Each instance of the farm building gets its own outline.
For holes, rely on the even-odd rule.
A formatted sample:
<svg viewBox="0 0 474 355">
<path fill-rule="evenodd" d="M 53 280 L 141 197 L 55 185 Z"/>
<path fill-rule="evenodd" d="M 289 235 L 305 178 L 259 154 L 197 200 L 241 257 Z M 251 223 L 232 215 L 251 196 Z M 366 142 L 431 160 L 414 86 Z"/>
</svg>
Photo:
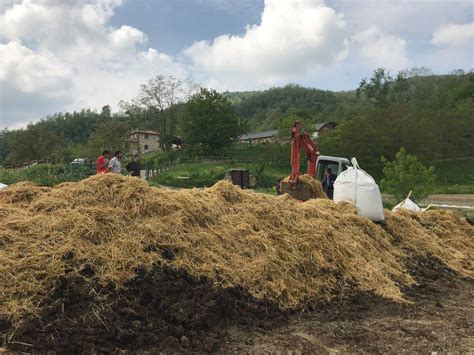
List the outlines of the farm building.
<svg viewBox="0 0 474 355">
<path fill-rule="evenodd" d="M 254 132 L 242 135 L 237 139 L 241 143 L 261 143 L 272 142 L 276 140 L 278 134 L 278 130 L 268 130 L 266 131 L 258 132 Z"/>
<path fill-rule="evenodd" d="M 326 130 L 331 129 L 333 129 L 337 127 L 337 123 L 333 122 L 326 122 L 322 123 L 316 123 L 315 126 L 315 132 L 313 135 L 314 138 L 317 138 L 322 136 Z"/>
<path fill-rule="evenodd" d="M 159 137 L 159 133 L 155 131 L 151 130 L 136 130 L 131 132 L 128 138 L 128 142 L 130 143 L 132 151 L 135 153 L 143 153 L 152 151 L 156 151 L 160 150 Z"/>
</svg>

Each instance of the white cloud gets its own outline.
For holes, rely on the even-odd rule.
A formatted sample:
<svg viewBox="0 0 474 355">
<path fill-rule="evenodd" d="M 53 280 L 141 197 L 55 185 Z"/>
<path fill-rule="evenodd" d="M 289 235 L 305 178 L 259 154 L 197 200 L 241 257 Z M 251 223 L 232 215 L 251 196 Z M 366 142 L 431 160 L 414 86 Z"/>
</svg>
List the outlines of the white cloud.
<svg viewBox="0 0 474 355">
<path fill-rule="evenodd" d="M 359 57 L 358 63 L 365 62 L 368 66 L 375 67 L 383 67 L 397 70 L 406 68 L 408 64 L 406 49 L 406 42 L 402 38 L 384 33 L 376 27 L 371 27 L 354 35 L 351 40 L 351 55 Z"/>
<path fill-rule="evenodd" d="M 361 0 L 357 1 L 353 0 L 326 0 L 327 5 L 333 8 L 337 11 L 345 14 L 347 26 L 351 33 L 356 33 L 362 31 L 370 26 L 375 26 L 384 32 L 393 34 L 399 36 L 409 36 L 413 38 L 419 36 L 430 36 L 436 28 L 452 19 L 472 19 L 473 9 L 473 4 L 472 0 Z"/>
<path fill-rule="evenodd" d="M 38 119 L 37 112 L 52 113 L 57 110 L 62 110 L 64 106 L 70 103 L 73 83 L 73 72 L 52 53 L 47 51 L 34 52 L 16 41 L 11 41 L 6 44 L 0 44 L 0 126 L 17 126 L 19 121 Z"/>
<path fill-rule="evenodd" d="M 432 39 L 432 43 L 438 46 L 446 46 L 461 47 L 468 46 L 472 48 L 474 45 L 474 22 L 470 23 L 462 24 L 451 24 L 443 25 L 437 29 L 433 34 Z"/>
<path fill-rule="evenodd" d="M 17 89 L 26 93 L 38 91 L 44 91 L 53 96 L 59 95 L 62 91 L 71 86 L 72 82 L 71 78 L 72 74 L 68 67 L 57 58 L 51 52 L 40 52 L 36 53 L 17 42 L 12 41 L 7 44 L 0 44 L 0 56 L 2 60 L 0 63 L 0 85 L 4 85 L 8 84 Z"/>
<path fill-rule="evenodd" d="M 208 41 L 198 41 L 174 57 L 147 46 L 147 33 L 126 24 L 116 27 L 111 26 L 111 19 L 125 0 L 0 0 L 0 101 L 1 126 L 22 122 L 59 111 L 79 109 L 85 107 L 99 108 L 105 104 L 116 105 L 120 99 L 129 99 L 137 93 L 139 85 L 154 75 L 161 74 L 193 79 L 220 90 L 258 89 L 290 82 L 330 89 L 352 89 L 362 77 L 369 75 L 375 67 L 383 66 L 394 71 L 414 65 L 431 67 L 445 72 L 457 68 L 470 68 L 473 60 L 474 25 L 472 21 L 472 0 L 421 1 L 403 0 L 370 0 L 358 1 L 336 0 L 265 0 L 260 24 L 248 26 L 242 35 L 222 35 Z M 247 13 L 261 8 L 262 0 L 192 0 L 216 6 L 226 11 Z M 199 24 L 211 20 L 203 18 Z"/>
<path fill-rule="evenodd" d="M 137 92 L 140 84 L 152 76 L 159 74 L 171 74 L 186 77 L 184 69 L 170 57 L 146 46 L 147 36 L 137 28 L 126 25 L 116 28 L 108 25 L 116 7 L 121 5 L 122 0 L 20 0 L 10 3 L 0 15 L 0 38 L 7 39 L 7 44 L 1 45 L 2 59 L 0 70 L 0 78 L 2 102 L 0 110 L 3 125 L 25 112 L 25 108 L 34 103 L 46 111 L 31 109 L 37 119 L 43 115 L 53 113 L 49 111 L 53 106 L 55 110 L 59 101 L 64 105 L 61 110 L 73 110 L 85 107 L 100 107 L 107 104 L 116 106 L 121 99 L 131 99 Z M 23 105 L 19 105 L 17 100 L 11 100 L 12 97 L 29 99 Z M 45 104 L 47 97 L 51 99 L 52 107 Z"/>
<path fill-rule="evenodd" d="M 343 17 L 332 9 L 324 5 L 323 1 L 313 0 L 296 0 L 292 1 L 266 0 L 260 24 L 247 27 L 245 34 L 241 36 L 224 35 L 216 38 L 211 42 L 204 41 L 196 42 L 184 52 L 198 70 L 202 71 L 204 77 L 208 77 L 213 83 L 220 83 L 220 87 L 245 88 L 254 87 L 260 85 L 271 85 L 297 79 L 334 61 L 343 58 L 346 53 L 346 40 Z"/>
</svg>

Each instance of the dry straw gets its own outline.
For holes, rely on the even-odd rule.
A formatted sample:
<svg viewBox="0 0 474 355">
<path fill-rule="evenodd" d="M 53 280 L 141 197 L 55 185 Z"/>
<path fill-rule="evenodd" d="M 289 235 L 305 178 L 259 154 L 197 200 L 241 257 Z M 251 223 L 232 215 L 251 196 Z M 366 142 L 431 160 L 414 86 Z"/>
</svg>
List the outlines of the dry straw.
<svg viewBox="0 0 474 355">
<path fill-rule="evenodd" d="M 241 286 L 257 299 L 266 299 L 284 308 L 301 307 L 314 300 L 326 300 L 354 292 L 369 292 L 393 300 L 404 300 L 399 286 L 415 282 L 407 273 L 405 260 L 410 257 L 430 255 L 464 276 L 473 277 L 474 228 L 451 213 L 433 211 L 417 215 L 406 213 L 397 214 L 386 212 L 387 224 L 385 228 L 357 215 L 353 207 L 347 204 L 336 204 L 328 199 L 317 199 L 301 203 L 286 196 L 268 196 L 241 189 L 223 181 L 208 189 L 168 190 L 150 187 L 140 179 L 109 174 L 103 174 L 75 183 L 65 183 L 50 189 L 28 184 L 17 184 L 0 191 L 0 311 L 16 323 L 27 314 L 37 314 L 39 301 L 51 292 L 58 278 L 69 268 L 79 273 L 88 266 L 95 271 L 91 281 L 107 284 L 112 281 L 120 287 L 133 276 L 137 267 L 149 268 L 158 263 L 185 270 L 196 277 L 209 277 L 215 287 Z"/>
<path fill-rule="evenodd" d="M 309 198 L 327 198 L 327 196 L 325 192 L 322 187 L 321 183 L 309 175 L 305 174 L 304 175 L 300 175 L 298 178 L 298 184 L 302 184 L 307 186 L 309 194 Z M 290 177 L 288 177 L 283 180 L 288 183 Z"/>
</svg>

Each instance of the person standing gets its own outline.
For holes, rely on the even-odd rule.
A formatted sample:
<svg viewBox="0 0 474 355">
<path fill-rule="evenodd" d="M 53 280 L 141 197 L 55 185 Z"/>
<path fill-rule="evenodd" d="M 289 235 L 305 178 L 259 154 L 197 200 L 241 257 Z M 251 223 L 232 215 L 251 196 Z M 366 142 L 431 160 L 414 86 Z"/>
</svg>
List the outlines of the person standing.
<svg viewBox="0 0 474 355">
<path fill-rule="evenodd" d="M 99 174 L 103 173 L 107 173 L 108 161 L 108 160 L 110 157 L 110 153 L 108 150 L 104 150 L 102 153 L 102 155 L 97 158 L 96 165 L 96 173 Z"/>
<path fill-rule="evenodd" d="M 132 161 L 126 165 L 126 169 L 130 174 L 131 176 L 140 177 L 141 164 L 140 164 L 139 160 L 139 156 L 137 153 L 134 157 L 133 161 Z"/>
<path fill-rule="evenodd" d="M 108 169 L 110 172 L 118 174 L 121 174 L 121 161 L 123 157 L 123 155 L 121 151 L 116 151 L 113 158 L 110 161 Z"/>
<path fill-rule="evenodd" d="M 333 199 L 334 189 L 334 183 L 336 179 L 336 175 L 332 174 L 331 168 L 327 168 L 325 176 L 322 183 L 322 186 L 328 197 L 328 198 Z"/>
</svg>

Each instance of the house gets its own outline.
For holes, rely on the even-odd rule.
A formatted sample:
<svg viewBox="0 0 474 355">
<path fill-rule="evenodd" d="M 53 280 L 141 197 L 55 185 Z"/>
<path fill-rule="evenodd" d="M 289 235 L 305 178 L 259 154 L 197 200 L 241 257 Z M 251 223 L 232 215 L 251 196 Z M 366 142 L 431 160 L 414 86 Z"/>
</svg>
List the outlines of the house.
<svg viewBox="0 0 474 355">
<path fill-rule="evenodd" d="M 128 141 L 133 152 L 139 154 L 153 151 L 157 151 L 161 149 L 159 142 L 159 133 L 155 131 L 151 130 L 136 130 L 131 132 L 127 140 Z"/>
<path fill-rule="evenodd" d="M 318 138 L 325 134 L 324 133 L 324 132 L 330 129 L 333 129 L 337 127 L 337 123 L 333 122 L 326 122 L 322 123 L 316 123 L 315 126 L 315 131 L 313 135 L 313 138 Z"/>
<path fill-rule="evenodd" d="M 238 138 L 239 143 L 261 143 L 272 142 L 276 140 L 278 134 L 278 130 L 266 130 L 268 131 L 256 132 L 245 134 L 239 137 Z"/>
</svg>

